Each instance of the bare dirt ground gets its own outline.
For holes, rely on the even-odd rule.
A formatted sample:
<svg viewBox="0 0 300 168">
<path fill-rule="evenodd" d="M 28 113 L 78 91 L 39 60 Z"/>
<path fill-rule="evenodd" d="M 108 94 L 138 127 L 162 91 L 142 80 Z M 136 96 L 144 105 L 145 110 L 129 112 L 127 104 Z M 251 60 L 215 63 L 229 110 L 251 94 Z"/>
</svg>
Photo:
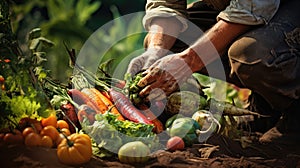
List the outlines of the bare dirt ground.
<svg viewBox="0 0 300 168">
<path fill-rule="evenodd" d="M 229 167 L 248 167 L 261 167 L 265 168 L 270 167 L 292 167 L 290 168 L 300 167 L 300 145 L 293 146 L 267 145 L 256 145 L 254 143 L 245 148 L 241 146 L 240 142 L 234 141 L 219 135 L 214 135 L 208 139 L 208 141 L 204 144 L 194 144 L 192 147 L 186 148 L 182 151 L 169 152 L 169 151 L 162 150 L 152 153 L 150 160 L 143 164 L 137 164 L 133 165 L 120 163 L 116 157 L 108 158 L 102 158 L 102 159 L 94 157 L 87 163 L 76 167 L 80 167 L 135 167 L 159 168 L 168 167 L 172 167 L 176 168 L 185 167 L 193 168 L 206 167 Z M 56 167 L 54 168 L 63 167 L 69 167 L 69 166 L 61 164 L 57 158 L 56 153 L 56 149 L 48 149 L 39 147 L 9 146 L 1 145 L 0 149 L 1 167 L 9 168 L 18 167 L 31 167 Z"/>
</svg>

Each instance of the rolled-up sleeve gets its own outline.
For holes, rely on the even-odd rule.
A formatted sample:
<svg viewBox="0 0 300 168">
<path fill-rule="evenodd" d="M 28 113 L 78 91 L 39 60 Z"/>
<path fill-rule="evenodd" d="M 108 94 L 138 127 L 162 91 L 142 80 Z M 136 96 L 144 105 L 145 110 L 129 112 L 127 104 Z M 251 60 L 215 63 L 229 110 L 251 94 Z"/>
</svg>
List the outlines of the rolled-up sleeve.
<svg viewBox="0 0 300 168">
<path fill-rule="evenodd" d="M 230 5 L 226 7 L 226 9 L 220 12 L 221 13 L 217 16 L 217 20 L 223 19 L 224 20 L 235 23 L 250 25 L 254 25 L 267 24 L 275 14 L 279 8 L 280 0 L 231 0 Z"/>
<path fill-rule="evenodd" d="M 146 7 L 146 13 L 143 19 L 143 24 L 146 30 L 149 30 L 150 25 L 152 20 L 156 17 L 175 17 L 179 20 L 182 25 L 182 30 L 180 31 L 183 31 L 187 29 L 187 19 L 186 21 L 187 16 L 186 11 L 186 7 L 187 5 L 186 0 L 147 0 Z"/>
</svg>

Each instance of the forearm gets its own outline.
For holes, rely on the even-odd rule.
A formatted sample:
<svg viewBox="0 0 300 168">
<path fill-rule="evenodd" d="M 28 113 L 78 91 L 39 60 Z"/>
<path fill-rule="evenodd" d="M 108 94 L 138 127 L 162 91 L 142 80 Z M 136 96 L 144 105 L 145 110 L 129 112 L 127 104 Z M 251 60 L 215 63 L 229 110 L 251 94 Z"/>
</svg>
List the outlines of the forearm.
<svg viewBox="0 0 300 168">
<path fill-rule="evenodd" d="M 220 55 L 227 49 L 228 45 L 232 43 L 233 40 L 243 33 L 251 28 L 251 26 L 226 22 L 227 21 L 220 20 L 197 41 L 191 46 L 183 52 L 184 57 L 186 57 L 187 63 L 192 66 L 191 67 L 194 72 L 197 71 L 201 70 L 204 66 L 219 58 Z"/>
<path fill-rule="evenodd" d="M 150 28 L 149 32 L 145 40 L 145 47 L 148 48 L 152 48 L 168 50 L 173 46 L 179 33 L 181 29 L 181 25 L 176 18 L 170 17 L 168 18 L 159 18 L 153 19 Z"/>
</svg>

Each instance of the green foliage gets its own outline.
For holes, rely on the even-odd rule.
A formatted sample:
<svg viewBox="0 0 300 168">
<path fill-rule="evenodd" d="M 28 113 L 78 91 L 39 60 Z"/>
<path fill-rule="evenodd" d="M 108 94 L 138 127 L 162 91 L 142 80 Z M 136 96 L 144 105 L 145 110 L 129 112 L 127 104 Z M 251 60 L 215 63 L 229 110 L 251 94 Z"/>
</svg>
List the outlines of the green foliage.
<svg viewBox="0 0 300 168">
<path fill-rule="evenodd" d="M 51 71 L 53 77 L 63 82 L 67 82 L 72 70 L 69 66 L 69 60 L 63 44 L 65 43 L 70 47 L 76 50 L 80 50 L 84 43 L 96 28 L 98 28 L 107 21 L 109 21 L 120 16 L 118 11 L 122 9 L 122 13 L 135 12 L 138 10 L 144 9 L 144 1 L 132 2 L 117 0 L 113 1 L 101 0 L 48 0 L 44 1 L 36 0 L 26 0 L 13 6 L 13 12 L 14 20 L 13 24 L 14 30 L 18 35 L 19 39 L 23 44 L 26 43 L 23 33 L 40 26 L 43 31 L 43 36 L 47 37 L 56 44 L 52 49 L 53 50 L 47 52 L 48 60 L 45 66 Z M 119 41 L 118 37 L 121 35 L 129 34 L 138 30 L 142 30 L 141 21 L 142 16 L 140 16 L 130 23 L 124 23 L 124 21 L 117 21 L 117 24 L 107 32 L 99 32 L 98 36 L 101 41 L 94 45 L 100 50 L 103 44 L 110 44 L 117 42 L 113 40 L 118 39 L 117 43 L 106 55 L 104 61 L 111 58 L 115 59 L 111 69 L 113 70 L 123 58 L 124 56 L 138 48 L 137 46 L 142 46 L 142 35 L 131 35 L 127 38 Z M 87 61 L 95 64 L 95 59 L 104 56 L 94 53 L 97 55 L 87 56 L 89 57 Z M 125 62 L 128 62 L 133 56 L 130 58 L 126 58 Z M 119 71 L 124 71 L 125 67 Z"/>
<path fill-rule="evenodd" d="M 142 141 L 147 144 L 152 144 L 154 148 L 157 138 L 157 136 L 152 132 L 153 126 L 139 123 L 135 123 L 131 121 L 127 120 L 123 121 L 117 120 L 115 115 L 108 113 L 103 114 L 98 114 L 94 116 L 96 120 L 92 125 L 85 119 L 82 124 L 82 128 L 84 132 L 89 134 L 93 140 L 95 144 L 93 146 L 93 150 L 95 155 L 99 157 L 104 157 L 112 155 L 110 152 L 114 152 L 117 153 L 119 148 L 124 144 L 131 141 L 138 139 Z"/>
</svg>

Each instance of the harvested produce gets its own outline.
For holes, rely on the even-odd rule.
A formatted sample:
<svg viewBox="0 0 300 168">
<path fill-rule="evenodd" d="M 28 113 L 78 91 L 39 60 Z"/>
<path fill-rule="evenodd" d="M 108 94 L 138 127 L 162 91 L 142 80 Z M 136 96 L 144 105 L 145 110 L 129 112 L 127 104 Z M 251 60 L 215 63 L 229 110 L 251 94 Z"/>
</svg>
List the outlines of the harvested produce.
<svg viewBox="0 0 300 168">
<path fill-rule="evenodd" d="M 52 140 L 50 136 L 44 135 L 46 136 L 42 136 L 41 141 L 41 146 L 43 147 L 50 148 L 54 146 L 53 140 Z"/>
<path fill-rule="evenodd" d="M 93 149 L 97 149 L 98 152 L 94 153 L 99 153 L 98 157 L 103 157 L 103 155 L 108 156 L 112 156 L 108 151 L 115 153 L 118 153 L 119 148 L 125 143 L 137 140 L 137 139 L 147 144 L 151 144 L 151 148 L 154 148 L 158 142 L 157 135 L 153 131 L 154 126 L 148 124 L 138 123 L 128 120 L 121 121 L 116 119 L 116 116 L 110 113 L 103 114 L 97 114 L 95 117 L 96 121 L 91 125 L 85 120 L 82 124 L 83 131 L 89 135 L 97 145 L 93 145 Z"/>
<path fill-rule="evenodd" d="M 33 127 L 29 127 L 25 128 L 22 132 L 23 137 L 26 137 L 28 134 L 36 132 Z"/>
<path fill-rule="evenodd" d="M 85 104 L 89 106 L 93 109 L 98 113 L 102 112 L 101 111 L 99 107 L 98 107 L 96 102 L 94 101 L 86 94 L 77 89 L 70 89 L 69 88 L 68 93 L 72 98 L 74 102 L 78 105 L 82 105 Z"/>
<path fill-rule="evenodd" d="M 153 124 L 153 122 L 149 120 L 138 110 L 124 94 L 114 90 L 112 89 L 108 91 L 111 97 L 114 102 L 116 107 L 120 110 L 121 114 L 126 118 L 132 121 L 139 123 L 149 124 Z"/>
<path fill-rule="evenodd" d="M 81 126 L 78 119 L 75 109 L 74 105 L 71 104 L 71 103 L 68 103 L 61 105 L 60 108 L 63 112 L 62 112 L 64 116 L 63 119 L 68 122 L 70 132 L 73 133 L 77 132 L 76 131 L 76 128 L 81 129 Z"/>
<path fill-rule="evenodd" d="M 57 128 L 61 129 L 65 128 L 69 129 L 69 124 L 64 120 L 58 120 L 57 123 Z"/>
<path fill-rule="evenodd" d="M 56 128 L 57 126 L 57 118 L 54 114 L 50 114 L 47 118 L 42 118 L 41 123 L 43 127 L 50 126 L 50 125 Z"/>
<path fill-rule="evenodd" d="M 24 143 L 24 139 L 21 132 L 19 130 L 15 129 L 12 130 L 12 131 L 5 134 L 3 138 L 3 142 L 6 144 L 11 145 L 17 145 L 17 144 L 19 145 Z"/>
<path fill-rule="evenodd" d="M 190 146 L 194 143 L 197 142 L 198 136 L 199 130 L 200 132 L 201 127 L 196 121 L 191 118 L 187 117 L 182 117 L 184 118 L 178 118 L 174 120 L 171 126 L 168 130 L 170 137 L 178 136 L 182 138 L 185 144 L 185 146 Z"/>
<path fill-rule="evenodd" d="M 179 113 L 185 116 L 192 116 L 193 113 L 198 110 L 201 109 L 205 108 L 207 104 L 206 99 L 198 94 L 190 91 L 182 91 L 178 92 L 175 92 L 173 93 L 167 98 L 166 111 L 171 114 L 177 114 Z"/>
<path fill-rule="evenodd" d="M 185 144 L 182 138 L 178 136 L 174 136 L 172 137 L 167 141 L 166 145 L 166 149 L 170 151 L 183 150 L 185 146 Z"/>
<path fill-rule="evenodd" d="M 89 120 L 89 121 L 91 125 L 95 120 L 96 111 L 91 107 L 86 104 L 81 104 L 83 105 L 80 105 L 78 109 L 78 113 L 77 113 L 79 121 L 81 122 L 83 121 L 85 117 Z"/>
<path fill-rule="evenodd" d="M 185 117 L 181 114 L 176 114 L 174 115 L 168 119 L 165 123 L 165 127 L 168 128 L 171 126 L 175 119 L 176 120 L 178 118 L 180 118 Z"/>
<path fill-rule="evenodd" d="M 26 146 L 41 146 L 42 142 L 42 137 L 38 134 L 34 132 L 33 132 L 29 134 L 25 137 L 25 141 L 24 141 Z"/>
<path fill-rule="evenodd" d="M 144 115 L 151 121 L 153 122 L 154 126 L 154 132 L 158 134 L 159 133 L 161 133 L 164 129 L 164 127 L 162 123 L 146 105 L 142 104 L 141 104 L 139 105 L 138 105 L 140 110 L 141 110 Z"/>
<path fill-rule="evenodd" d="M 132 77 L 131 74 L 125 74 L 126 86 L 125 84 L 124 90 L 125 92 L 128 96 L 130 100 L 134 105 L 143 104 L 145 103 L 143 97 L 142 99 L 139 95 L 139 93 L 142 89 L 137 85 L 140 80 L 141 80 L 143 76 L 142 72 L 137 74 Z"/>
<path fill-rule="evenodd" d="M 125 144 L 122 146 L 121 147 L 118 152 L 118 157 L 121 162 L 126 163 L 143 163 L 147 161 L 148 161 L 150 153 L 150 149 L 147 145 L 140 141 L 132 141 L 134 142 L 129 142 Z"/>
<path fill-rule="evenodd" d="M 195 112 L 192 117 L 202 128 L 202 130 L 213 131 L 217 126 L 219 132 L 221 126 L 219 122 L 214 116 L 212 113 L 206 110 L 200 110 L 196 112 Z"/>
<path fill-rule="evenodd" d="M 77 165 L 82 164 L 87 162 L 91 159 L 92 155 L 92 151 L 91 140 L 86 134 L 82 134 L 74 133 L 62 140 L 60 144 L 57 147 L 57 154 L 59 161 L 65 164 L 70 165 Z"/>
<path fill-rule="evenodd" d="M 103 114 L 104 113 L 108 110 L 108 107 L 106 105 L 99 96 L 98 94 L 97 94 L 89 88 L 84 88 L 80 91 L 84 94 L 87 95 L 92 103 L 93 104 L 95 104 L 97 110 L 98 109 L 100 109 L 96 112 L 99 112 Z"/>
<path fill-rule="evenodd" d="M 28 127 L 31 127 L 35 129 L 35 131 L 39 133 L 41 131 L 42 127 L 41 122 L 36 119 L 35 119 L 28 117 L 25 117 L 21 118 L 18 124 L 18 128 L 19 126 L 20 130 L 23 130 Z"/>
<path fill-rule="evenodd" d="M 108 112 L 110 112 L 115 115 L 117 115 L 117 119 L 122 120 L 122 121 L 125 120 L 121 113 L 118 110 L 114 105 L 110 98 L 109 99 L 106 95 L 105 97 L 106 92 L 104 95 L 104 91 L 102 92 L 101 92 L 95 88 L 90 88 L 91 91 L 101 99 L 107 108 L 106 112 L 105 110 L 106 113 L 108 109 L 110 111 Z"/>
<path fill-rule="evenodd" d="M 57 129 L 55 129 L 57 128 L 51 125 L 50 125 L 45 127 L 41 130 L 40 134 L 43 136 L 48 135 L 46 136 L 50 136 L 53 141 L 56 141 L 59 135 L 59 133 Z"/>
</svg>

